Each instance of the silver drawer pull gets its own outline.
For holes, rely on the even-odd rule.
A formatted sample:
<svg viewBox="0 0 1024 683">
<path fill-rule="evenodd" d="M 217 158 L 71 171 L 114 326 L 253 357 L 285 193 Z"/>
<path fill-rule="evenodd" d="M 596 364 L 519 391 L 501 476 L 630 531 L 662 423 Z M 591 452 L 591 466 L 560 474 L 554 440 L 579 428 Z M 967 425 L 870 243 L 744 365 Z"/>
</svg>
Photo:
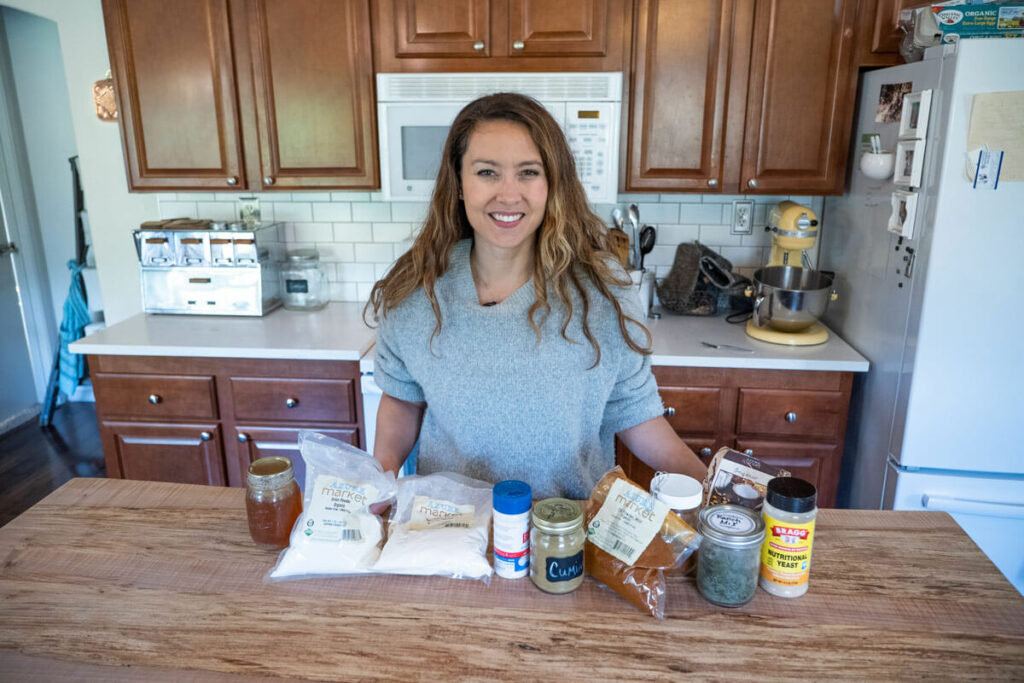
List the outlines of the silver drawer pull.
<svg viewBox="0 0 1024 683">
<path fill-rule="evenodd" d="M 718 180 L 714 178 L 707 180 L 707 185 L 710 187 L 717 187 L 718 183 Z"/>
<path fill-rule="evenodd" d="M 271 186 L 275 184 L 275 178 L 272 176 L 267 175 L 263 179 L 264 185 L 269 186 Z"/>
<path fill-rule="evenodd" d="M 787 412 L 785 415 L 785 420 L 790 423 L 795 423 L 797 419 L 797 416 L 795 412 Z"/>
<path fill-rule="evenodd" d="M 525 47 L 525 43 L 522 41 L 514 41 L 512 45 L 513 49 L 519 51 L 519 50 L 523 50 Z"/>
<path fill-rule="evenodd" d="M 712 453 L 712 451 L 710 447 L 705 447 L 701 449 L 699 453 L 701 457 L 709 457 Z"/>
<path fill-rule="evenodd" d="M 200 435 L 201 440 L 205 441 L 209 441 L 213 438 L 211 433 L 207 431 L 203 431 Z"/>
<path fill-rule="evenodd" d="M 746 449 L 743 451 L 745 455 L 752 456 L 754 455 L 754 453 L 753 449 Z"/>
<path fill-rule="evenodd" d="M 299 403 L 299 399 L 289 397 L 285 401 L 286 407 L 291 408 L 295 408 Z"/>
<path fill-rule="evenodd" d="M 752 189 L 756 189 L 758 187 L 758 183 L 756 179 L 749 179 L 747 183 L 748 187 Z"/>
<path fill-rule="evenodd" d="M 154 405 L 158 404 L 162 402 L 161 396 L 155 394 L 151 394 L 147 397 L 149 402 Z"/>
<path fill-rule="evenodd" d="M 673 407 L 669 407 L 664 410 L 664 416 L 667 417 L 673 417 L 676 413 L 676 409 Z"/>
<path fill-rule="evenodd" d="M 244 443 L 248 441 L 248 439 L 247 435 L 243 433 L 239 433 L 237 437 L 237 439 L 240 443 Z"/>
<path fill-rule="evenodd" d="M 233 177 L 228 177 L 226 180 L 227 185 L 232 186 L 238 185 L 238 181 L 237 177 L 231 176 Z"/>
<path fill-rule="evenodd" d="M 486 44 L 482 41 L 476 41 L 473 45 L 473 49 L 476 51 L 480 51 L 484 50 Z"/>
</svg>

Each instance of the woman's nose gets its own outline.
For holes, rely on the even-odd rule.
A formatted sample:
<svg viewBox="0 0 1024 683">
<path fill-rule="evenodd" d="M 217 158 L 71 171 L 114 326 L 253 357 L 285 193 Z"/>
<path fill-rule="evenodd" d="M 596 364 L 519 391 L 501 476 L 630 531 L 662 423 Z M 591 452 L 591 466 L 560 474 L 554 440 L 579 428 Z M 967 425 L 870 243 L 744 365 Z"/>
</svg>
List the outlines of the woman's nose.
<svg viewBox="0 0 1024 683">
<path fill-rule="evenodd" d="M 497 197 L 500 201 L 507 202 L 513 202 L 517 201 L 521 198 L 522 194 L 518 179 L 515 176 L 503 178 L 498 189 L 498 193 Z"/>
</svg>

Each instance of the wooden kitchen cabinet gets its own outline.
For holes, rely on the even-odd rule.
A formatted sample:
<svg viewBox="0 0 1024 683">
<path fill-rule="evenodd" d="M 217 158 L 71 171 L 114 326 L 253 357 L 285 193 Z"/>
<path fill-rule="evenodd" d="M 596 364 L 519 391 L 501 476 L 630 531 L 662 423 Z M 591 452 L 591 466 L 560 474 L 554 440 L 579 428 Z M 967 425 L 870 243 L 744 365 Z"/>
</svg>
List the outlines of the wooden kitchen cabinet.
<svg viewBox="0 0 1024 683">
<path fill-rule="evenodd" d="M 784 468 L 816 485 L 819 493 L 819 507 L 829 507 L 835 504 L 852 382 L 852 373 L 842 372 L 692 368 L 658 366 L 653 369 L 669 422 L 687 445 L 706 463 L 723 445 L 748 453 L 768 464 Z M 646 488 L 655 472 L 618 442 L 616 446 L 617 461 L 629 477 Z"/>
<path fill-rule="evenodd" d="M 169 3 L 158 0 L 102 0 L 130 188 L 134 190 L 185 190 L 362 189 L 379 187 L 368 0 L 185 0 Z"/>
<path fill-rule="evenodd" d="M 903 64 L 904 60 L 899 53 L 899 46 L 905 34 L 898 27 L 899 15 L 903 9 L 925 6 L 931 3 L 918 0 L 862 0 L 857 20 L 857 32 L 855 56 L 856 63 L 860 66 L 881 67 Z"/>
<path fill-rule="evenodd" d="M 117 356 L 90 356 L 89 361 L 108 476 L 122 478 L 242 486 L 248 466 L 253 460 L 268 455 L 282 455 L 296 462 L 296 476 L 301 480 L 305 468 L 296 456 L 298 432 L 308 428 L 362 448 L 366 446 L 358 361 L 331 361 Z"/>
<path fill-rule="evenodd" d="M 561 0 L 557 2 L 541 2 L 537 0 L 372 0 L 375 32 L 374 51 L 377 71 L 384 72 L 550 71 L 622 71 L 630 37 L 630 9 L 628 0 Z"/>
<path fill-rule="evenodd" d="M 802 0 L 696 0 L 684 4 L 662 0 L 636 0 L 634 21 L 636 28 L 632 51 L 631 101 L 627 112 L 626 191 L 677 191 L 786 194 L 839 194 L 843 188 L 857 73 L 852 57 L 857 0 L 823 0 L 811 4 Z"/>
</svg>

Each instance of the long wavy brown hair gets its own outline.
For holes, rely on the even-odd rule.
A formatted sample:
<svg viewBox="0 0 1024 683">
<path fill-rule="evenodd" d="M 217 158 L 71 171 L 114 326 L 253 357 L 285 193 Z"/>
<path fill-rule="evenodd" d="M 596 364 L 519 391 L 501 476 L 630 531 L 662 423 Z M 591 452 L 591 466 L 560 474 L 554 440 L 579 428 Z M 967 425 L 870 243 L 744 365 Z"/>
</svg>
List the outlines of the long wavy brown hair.
<svg viewBox="0 0 1024 683">
<path fill-rule="evenodd" d="M 628 346 L 641 354 L 650 354 L 651 335 L 641 322 L 626 315 L 610 287 L 631 284 L 608 250 L 606 226 L 590 209 L 576 173 L 574 158 L 558 123 L 535 99 L 516 93 L 499 93 L 479 98 L 465 106 L 455 118 L 447 138 L 426 221 L 410 249 L 398 258 L 385 277 L 375 283 L 364 311 L 364 319 L 372 306 L 374 319 L 389 312 L 421 286 L 437 319 L 431 340 L 441 331 L 442 319 L 434 288 L 437 281 L 449 267 L 452 248 L 460 240 L 474 235 L 461 199 L 461 163 L 471 135 L 479 123 L 498 120 L 524 125 L 540 153 L 549 186 L 544 219 L 535 236 L 533 284 L 536 298 L 526 317 L 540 340 L 540 326 L 550 313 L 549 285 L 566 310 L 560 333 L 568 341 L 567 329 L 573 315 L 572 289 L 578 294 L 582 309 L 582 331 L 596 353 L 595 367 L 600 361 L 601 349 L 589 326 L 588 315 L 591 303 L 583 283 L 587 278 L 616 309 L 620 331 Z M 626 325 L 635 325 L 646 337 L 644 346 L 633 341 Z"/>
</svg>

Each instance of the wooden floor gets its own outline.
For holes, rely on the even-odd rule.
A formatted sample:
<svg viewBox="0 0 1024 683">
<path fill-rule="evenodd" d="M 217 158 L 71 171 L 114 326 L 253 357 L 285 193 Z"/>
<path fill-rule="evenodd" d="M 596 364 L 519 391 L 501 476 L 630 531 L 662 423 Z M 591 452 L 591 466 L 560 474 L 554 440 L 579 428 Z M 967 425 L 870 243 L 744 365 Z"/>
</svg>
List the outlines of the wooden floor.
<svg viewBox="0 0 1024 683">
<path fill-rule="evenodd" d="M 0 526 L 4 525 L 73 477 L 105 476 L 102 451 L 94 403 L 75 402 L 62 405 L 54 413 L 51 427 L 44 428 L 39 426 L 37 417 L 0 437 Z"/>
</svg>

